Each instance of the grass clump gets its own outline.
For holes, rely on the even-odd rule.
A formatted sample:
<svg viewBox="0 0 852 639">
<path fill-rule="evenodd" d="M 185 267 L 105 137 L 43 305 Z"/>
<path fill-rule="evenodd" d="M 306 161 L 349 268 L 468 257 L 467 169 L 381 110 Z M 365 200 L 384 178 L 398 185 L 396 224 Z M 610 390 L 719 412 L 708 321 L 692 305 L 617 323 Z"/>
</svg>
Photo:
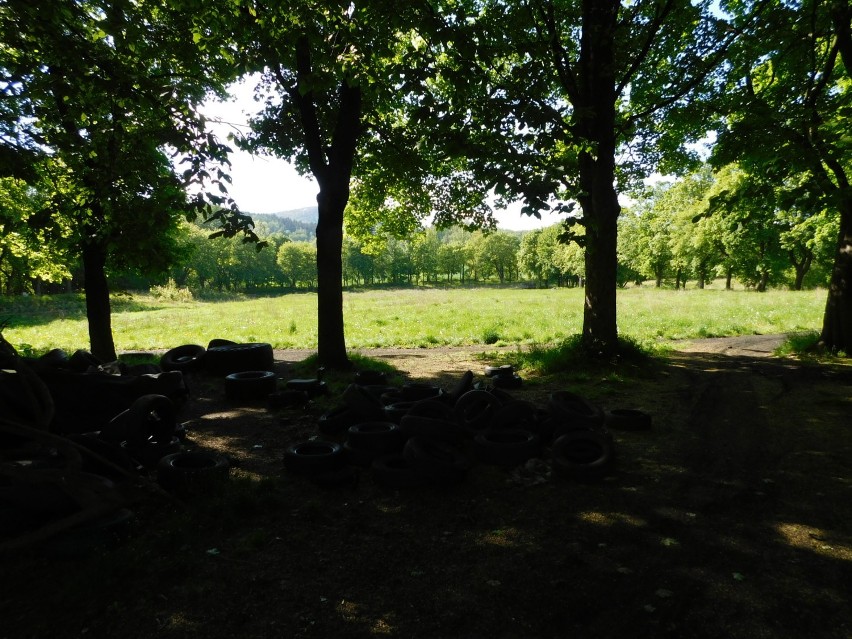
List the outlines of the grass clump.
<svg viewBox="0 0 852 639">
<path fill-rule="evenodd" d="M 808 331 L 790 334 L 781 345 L 774 353 L 777 356 L 793 356 L 821 361 L 826 361 L 833 360 L 835 357 L 842 358 L 848 357 L 846 353 L 842 351 L 835 353 L 829 352 L 820 340 L 822 335 L 817 331 Z"/>
<path fill-rule="evenodd" d="M 524 370 L 544 375 L 568 373 L 585 377 L 592 372 L 609 371 L 616 367 L 620 368 L 626 365 L 641 368 L 650 366 L 653 360 L 652 355 L 660 351 L 658 347 L 647 348 L 631 337 L 619 337 L 617 350 L 613 353 L 605 353 L 594 347 L 584 343 L 581 334 L 573 334 L 555 345 L 534 345 L 527 350 L 512 354 L 518 366 Z"/>
</svg>

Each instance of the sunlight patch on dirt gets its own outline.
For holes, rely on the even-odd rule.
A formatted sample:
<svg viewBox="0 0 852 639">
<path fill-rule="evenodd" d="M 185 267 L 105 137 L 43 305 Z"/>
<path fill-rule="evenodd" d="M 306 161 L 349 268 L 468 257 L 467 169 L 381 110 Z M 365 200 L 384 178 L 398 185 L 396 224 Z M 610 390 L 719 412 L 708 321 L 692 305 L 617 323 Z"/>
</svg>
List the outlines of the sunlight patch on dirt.
<svg viewBox="0 0 852 639">
<path fill-rule="evenodd" d="M 513 528 L 502 529 L 490 531 L 481 535 L 478 541 L 479 544 L 491 545 L 500 547 L 511 548 L 519 546 L 519 532 Z"/>
<path fill-rule="evenodd" d="M 838 541 L 830 531 L 800 524 L 782 522 L 777 525 L 776 529 L 783 539 L 790 545 L 796 548 L 810 551 L 824 556 L 847 561 L 852 561 L 852 548 Z"/>
<path fill-rule="evenodd" d="M 643 519 L 622 513 L 607 513 L 591 511 L 578 513 L 577 517 L 580 521 L 601 526 L 613 526 L 619 524 L 624 524 L 636 527 L 645 527 L 649 524 Z"/>
<path fill-rule="evenodd" d="M 395 629 L 388 621 L 382 618 L 374 620 L 369 618 L 361 612 L 361 605 L 351 601 L 346 600 L 342 600 L 334 607 L 338 614 L 346 621 L 350 623 L 365 624 L 369 625 L 371 634 L 380 635 L 392 635 Z"/>
<path fill-rule="evenodd" d="M 200 416 L 200 419 L 208 421 L 235 419 L 247 416 L 248 415 L 254 415 L 260 417 L 268 417 L 268 410 L 260 408 L 250 408 L 240 407 L 242 408 L 231 410 L 205 414 Z"/>
</svg>

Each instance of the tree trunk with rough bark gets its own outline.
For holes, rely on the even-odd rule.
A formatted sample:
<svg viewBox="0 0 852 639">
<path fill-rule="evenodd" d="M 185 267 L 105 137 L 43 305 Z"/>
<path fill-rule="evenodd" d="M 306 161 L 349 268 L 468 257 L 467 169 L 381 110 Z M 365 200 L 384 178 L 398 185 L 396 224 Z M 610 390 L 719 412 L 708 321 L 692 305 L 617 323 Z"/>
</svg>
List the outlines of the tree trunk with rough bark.
<svg viewBox="0 0 852 639">
<path fill-rule="evenodd" d="M 330 187 L 322 188 L 317 198 L 318 206 L 318 221 L 316 229 L 317 257 L 318 295 L 318 358 L 320 364 L 331 368 L 344 369 L 349 367 L 349 361 L 346 353 L 343 310 L 342 272 L 343 213 L 348 201 L 349 190 L 347 175 L 345 189 Z"/>
<path fill-rule="evenodd" d="M 840 230 L 824 316 L 821 338 L 821 342 L 833 352 L 843 351 L 848 355 L 852 354 L 852 194 L 843 198 L 840 209 Z"/>
<path fill-rule="evenodd" d="M 583 150 L 579 156 L 579 177 L 581 192 L 578 198 L 583 211 L 586 230 L 585 241 L 586 282 L 582 340 L 585 347 L 593 352 L 609 355 L 618 349 L 616 306 L 617 274 L 617 220 L 621 210 L 615 188 L 616 114 L 614 36 L 620 3 L 612 0 L 583 0 L 583 27 L 579 65 L 578 99 L 574 101 L 574 134 L 577 139 L 587 141 L 594 148 L 594 152 Z"/>
<path fill-rule="evenodd" d="M 91 353 L 103 362 L 114 362 L 117 358 L 111 327 L 111 309 L 108 283 L 105 271 L 106 257 L 106 250 L 96 243 L 85 243 L 82 248 L 82 258 L 84 273 L 84 282 L 86 310 Z"/>
</svg>

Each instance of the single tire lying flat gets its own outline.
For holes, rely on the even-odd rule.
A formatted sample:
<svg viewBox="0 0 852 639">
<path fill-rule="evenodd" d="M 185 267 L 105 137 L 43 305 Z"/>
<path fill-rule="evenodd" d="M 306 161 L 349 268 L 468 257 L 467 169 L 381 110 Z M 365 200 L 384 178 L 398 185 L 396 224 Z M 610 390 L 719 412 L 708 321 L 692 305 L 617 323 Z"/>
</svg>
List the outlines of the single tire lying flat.
<svg viewBox="0 0 852 639">
<path fill-rule="evenodd" d="M 341 445 L 334 442 L 317 440 L 298 443 L 287 448 L 284 455 L 284 466 L 290 472 L 297 475 L 314 475 L 337 471 L 345 466 L 346 459 Z"/>
<path fill-rule="evenodd" d="M 560 436 L 553 443 L 551 450 L 553 473 L 561 477 L 584 482 L 600 481 L 610 472 L 614 458 L 614 450 L 611 438 L 602 432 L 591 430 L 575 430 Z"/>
<path fill-rule="evenodd" d="M 228 478 L 230 465 L 226 459 L 220 456 L 198 451 L 185 451 L 165 456 L 158 462 L 157 475 L 158 483 L 167 490 L 181 490 L 185 489 L 200 490 L 205 490 Z"/>
<path fill-rule="evenodd" d="M 229 399 L 239 401 L 246 401 L 266 399 L 277 390 L 277 379 L 274 373 L 270 371 L 244 371 L 230 374 L 225 377 L 225 394 Z"/>
</svg>

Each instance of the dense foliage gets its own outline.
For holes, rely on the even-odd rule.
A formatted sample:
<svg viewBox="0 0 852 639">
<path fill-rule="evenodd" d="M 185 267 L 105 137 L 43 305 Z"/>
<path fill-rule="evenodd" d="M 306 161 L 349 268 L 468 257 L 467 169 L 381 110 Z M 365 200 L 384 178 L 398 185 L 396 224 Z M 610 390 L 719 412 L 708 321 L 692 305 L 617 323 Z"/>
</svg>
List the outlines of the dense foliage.
<svg viewBox="0 0 852 639">
<path fill-rule="evenodd" d="M 348 365 L 343 330 L 341 286 L 349 284 L 487 280 L 585 285 L 583 341 L 603 353 L 617 347 L 615 288 L 629 281 L 704 282 L 719 275 L 754 288 L 829 284 L 822 340 L 830 349 L 850 351 L 852 336 L 852 201 L 849 122 L 851 112 L 852 8 L 845 0 L 699 2 L 684 0 L 532 0 L 522 3 L 474 0 L 400 3 L 377 0 L 349 3 L 319 0 L 288 5 L 260 0 L 202 3 L 195 0 L 90 0 L 59 3 L 48 13 L 26 0 L 0 2 L 0 285 L 5 293 L 37 291 L 68 283 L 85 288 L 92 350 L 105 360 L 113 356 L 108 288 L 122 282 L 141 284 L 168 277 L 201 289 L 319 288 L 319 358 L 330 365 Z M 259 110 L 240 146 L 290 159 L 317 179 L 319 215 L 315 239 L 306 227 L 264 228 L 268 251 L 244 243 L 261 235 L 227 197 L 227 148 L 207 133 L 196 106 L 249 72 L 259 74 Z M 490 205 L 521 199 L 528 215 L 554 208 L 574 212 L 568 224 L 518 236 L 494 231 Z M 710 167 L 641 193 L 642 181 L 655 171 L 683 176 L 698 166 L 697 140 L 713 140 Z M 206 244 L 211 229 L 182 224 L 200 216 L 220 221 L 222 242 Z M 470 233 L 445 230 L 456 223 Z M 436 229 L 420 226 L 430 216 Z"/>
</svg>

